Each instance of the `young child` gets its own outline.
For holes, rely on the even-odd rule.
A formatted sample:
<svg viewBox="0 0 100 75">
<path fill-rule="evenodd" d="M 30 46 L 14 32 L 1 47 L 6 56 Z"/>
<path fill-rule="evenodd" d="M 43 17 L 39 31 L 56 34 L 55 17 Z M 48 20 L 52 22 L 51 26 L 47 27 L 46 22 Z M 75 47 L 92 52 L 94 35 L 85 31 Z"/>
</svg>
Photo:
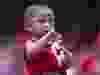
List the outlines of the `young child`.
<svg viewBox="0 0 100 75">
<path fill-rule="evenodd" d="M 28 12 L 25 13 L 25 21 L 26 21 L 24 25 L 24 29 L 27 31 L 32 32 L 32 40 L 27 40 L 26 43 L 25 48 L 26 46 L 25 50 L 26 56 L 26 65 L 27 63 L 29 68 L 30 66 L 29 70 L 30 68 L 32 73 L 33 71 L 34 73 L 33 75 L 37 72 L 42 72 L 51 71 L 49 70 L 54 71 L 56 68 L 56 59 L 54 55 L 53 57 L 53 54 L 50 47 L 51 47 L 54 42 L 55 41 L 61 38 L 59 37 L 58 39 L 58 36 L 62 36 L 58 33 L 54 32 L 50 32 L 50 31 L 54 31 L 55 30 L 51 30 L 53 26 L 52 24 L 54 23 L 49 20 L 54 18 L 52 11 L 50 10 L 52 9 L 50 9 L 46 6 L 33 6 L 27 9 Z M 51 53 L 51 55 L 47 54 L 50 53 Z M 52 27 L 51 28 L 51 29 L 48 28 Z M 34 68 L 31 67 L 33 66 Z M 33 15 L 30 15 L 31 14 Z M 51 16 L 48 16 L 49 15 Z"/>
<path fill-rule="evenodd" d="M 58 67 L 57 62 L 61 65 L 61 61 L 60 60 L 58 60 L 63 58 L 63 52 L 61 52 L 61 57 L 60 57 L 56 55 L 57 51 L 55 51 L 56 49 L 53 50 L 52 48 L 56 48 L 54 46 L 56 43 L 54 42 L 58 42 L 57 43 L 57 44 L 61 44 L 63 42 L 59 39 L 62 39 L 62 35 L 54 30 L 55 29 L 54 24 L 54 15 L 51 9 L 50 9 L 46 6 L 33 6 L 29 8 L 28 8 L 25 14 L 24 30 L 30 32 L 32 32 L 32 40 L 27 40 L 25 46 L 25 54 L 26 58 L 25 60 L 25 64 L 27 64 L 28 68 L 28 73 L 30 70 L 31 74 L 29 75 L 33 74 L 34 75 L 41 75 L 37 73 L 40 73 L 41 71 L 43 75 L 45 73 L 42 72 L 55 72 L 58 70 L 59 71 L 63 69 L 63 67 Z M 57 41 L 60 40 L 59 42 Z"/>
</svg>

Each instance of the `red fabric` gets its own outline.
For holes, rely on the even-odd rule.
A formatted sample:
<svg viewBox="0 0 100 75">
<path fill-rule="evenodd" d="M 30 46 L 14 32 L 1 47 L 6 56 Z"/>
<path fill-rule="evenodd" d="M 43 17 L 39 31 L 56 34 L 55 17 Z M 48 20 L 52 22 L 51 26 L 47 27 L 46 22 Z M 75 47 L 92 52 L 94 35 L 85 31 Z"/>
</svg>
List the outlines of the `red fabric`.
<svg viewBox="0 0 100 75">
<path fill-rule="evenodd" d="M 39 53 L 37 56 L 34 56 L 33 54 L 33 60 L 32 58 L 33 62 L 32 64 L 26 64 L 27 66 L 28 72 L 32 73 L 33 72 L 49 72 L 47 71 L 51 72 L 49 71 L 54 72 L 57 70 L 62 70 L 63 68 L 63 66 L 59 68 L 57 64 L 56 63 L 56 59 L 54 55 L 52 54 L 51 49 L 52 48 L 44 48 L 47 49 L 47 52 L 43 52 L 45 51 Z M 41 51 L 43 50 L 42 48 Z M 30 75 L 31 75 L 31 74 L 30 73 Z"/>
<path fill-rule="evenodd" d="M 25 46 L 25 40 L 32 40 L 32 32 L 16 32 L 16 48 L 24 48 Z"/>
<path fill-rule="evenodd" d="M 33 49 L 34 51 L 32 52 L 37 51 L 39 51 L 38 54 L 34 55 L 34 52 L 32 56 L 33 64 L 52 64 L 56 63 L 55 59 L 56 60 L 55 56 L 51 53 L 51 48 L 42 48 L 40 49 L 36 48 L 38 49 Z"/>
<path fill-rule="evenodd" d="M 40 49 L 40 52 L 36 55 L 33 54 L 32 58 L 33 62 L 32 64 L 25 64 L 25 66 L 27 70 L 30 74 L 28 75 L 31 75 L 32 72 L 45 72 L 48 71 L 46 72 L 50 71 L 48 72 L 52 71 L 56 71 L 57 69 L 60 70 L 64 68 L 62 66 L 60 69 L 56 63 L 56 57 L 52 54 L 51 50 L 53 49 L 50 48 L 44 48 Z M 32 33 L 30 32 L 17 32 L 16 35 L 16 43 L 17 41 L 16 45 L 19 49 L 19 46 L 20 48 L 24 48 L 25 46 L 24 47 L 25 41 L 26 40 L 32 40 Z M 20 41 L 22 41 L 22 44 L 20 45 Z M 39 50 L 37 49 L 32 49 L 35 50 Z"/>
</svg>

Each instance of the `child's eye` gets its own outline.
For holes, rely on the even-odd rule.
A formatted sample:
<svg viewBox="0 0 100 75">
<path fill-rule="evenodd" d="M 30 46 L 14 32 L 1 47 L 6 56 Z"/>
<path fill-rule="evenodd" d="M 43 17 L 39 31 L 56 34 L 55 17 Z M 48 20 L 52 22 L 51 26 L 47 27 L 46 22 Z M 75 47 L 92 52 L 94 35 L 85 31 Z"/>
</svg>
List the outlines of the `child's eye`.
<svg viewBox="0 0 100 75">
<path fill-rule="evenodd" d="M 38 17 L 34 17 L 33 19 L 33 22 L 37 22 L 42 23 L 48 22 L 48 18 L 44 16 L 40 17 L 42 16 Z"/>
<path fill-rule="evenodd" d="M 40 19 L 41 20 L 37 20 L 39 21 L 37 22 L 44 23 L 48 21 L 44 19 Z"/>
</svg>

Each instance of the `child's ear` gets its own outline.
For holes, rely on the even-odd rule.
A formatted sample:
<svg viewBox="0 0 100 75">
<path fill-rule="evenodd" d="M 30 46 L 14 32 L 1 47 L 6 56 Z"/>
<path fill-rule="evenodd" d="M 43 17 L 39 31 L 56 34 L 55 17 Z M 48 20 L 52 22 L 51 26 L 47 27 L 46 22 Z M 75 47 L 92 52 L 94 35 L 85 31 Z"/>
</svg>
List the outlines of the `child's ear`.
<svg viewBox="0 0 100 75">
<path fill-rule="evenodd" d="M 24 28 L 25 31 L 32 32 L 32 27 L 28 28 Z"/>
</svg>

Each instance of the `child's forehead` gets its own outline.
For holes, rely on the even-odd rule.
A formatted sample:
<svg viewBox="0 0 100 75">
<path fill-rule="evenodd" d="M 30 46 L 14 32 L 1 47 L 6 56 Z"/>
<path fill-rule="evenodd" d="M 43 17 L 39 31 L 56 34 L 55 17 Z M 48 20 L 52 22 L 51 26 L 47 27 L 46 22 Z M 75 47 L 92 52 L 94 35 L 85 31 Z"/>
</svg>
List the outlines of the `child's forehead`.
<svg viewBox="0 0 100 75">
<path fill-rule="evenodd" d="M 46 15 L 42 15 L 38 16 L 27 16 L 26 18 L 29 20 L 37 20 L 42 19 L 49 20 L 53 19 L 53 17 Z"/>
<path fill-rule="evenodd" d="M 48 14 L 39 14 L 41 15 L 31 16 L 33 18 L 37 17 L 38 18 L 50 18 L 54 19 L 54 16 L 52 16 Z"/>
</svg>

